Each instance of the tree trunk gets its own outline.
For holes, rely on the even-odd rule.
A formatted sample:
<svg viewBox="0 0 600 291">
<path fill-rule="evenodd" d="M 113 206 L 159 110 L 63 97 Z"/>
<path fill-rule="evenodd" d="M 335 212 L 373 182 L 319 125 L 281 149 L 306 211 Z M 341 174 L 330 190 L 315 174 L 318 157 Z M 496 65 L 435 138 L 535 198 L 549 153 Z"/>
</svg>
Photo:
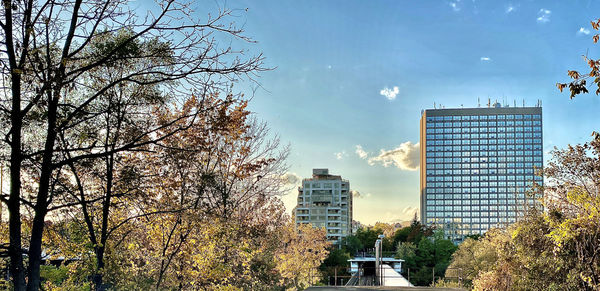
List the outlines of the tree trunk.
<svg viewBox="0 0 600 291">
<path fill-rule="evenodd" d="M 22 125 L 20 89 L 21 79 L 18 73 L 12 72 L 12 100 L 11 123 L 11 139 L 10 144 L 11 148 L 10 163 L 10 193 L 8 203 L 10 243 L 9 242 L 10 265 L 10 273 L 12 277 L 13 286 L 15 290 L 25 290 L 25 273 L 22 256 L 21 223 L 20 206 L 21 174 L 22 154 L 21 156 Z"/>
<path fill-rule="evenodd" d="M 108 221 L 110 213 L 110 207 L 112 195 L 112 191 L 114 172 L 114 154 L 110 154 L 106 159 L 106 167 L 107 165 L 106 174 L 107 174 L 105 199 L 103 200 L 102 219 L 100 238 L 100 245 L 95 248 L 96 258 L 97 258 L 96 267 L 96 274 L 94 274 L 94 280 L 95 290 L 100 291 L 106 290 L 106 287 L 104 283 L 102 274 L 105 264 L 104 259 L 106 243 L 108 238 Z"/>
<path fill-rule="evenodd" d="M 47 213 L 49 191 L 51 178 L 53 170 L 53 165 L 52 160 L 54 152 L 54 147 L 57 133 L 55 129 L 56 125 L 58 97 L 60 90 L 55 90 L 54 94 L 48 93 L 48 122 L 47 133 L 44 150 L 41 169 L 39 185 L 38 195 L 35 207 L 35 214 L 31 231 L 31 235 L 29 253 L 29 267 L 28 269 L 29 279 L 26 290 L 33 291 L 39 290 L 41 285 L 40 274 L 42 239 L 44 229 L 45 217 Z"/>
</svg>

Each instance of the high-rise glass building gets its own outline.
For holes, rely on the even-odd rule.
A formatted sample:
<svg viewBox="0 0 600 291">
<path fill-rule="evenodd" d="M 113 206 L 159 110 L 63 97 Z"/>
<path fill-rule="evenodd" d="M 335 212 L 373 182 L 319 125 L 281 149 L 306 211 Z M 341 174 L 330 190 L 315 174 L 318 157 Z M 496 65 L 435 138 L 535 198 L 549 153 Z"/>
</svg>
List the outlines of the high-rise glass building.
<svg viewBox="0 0 600 291">
<path fill-rule="evenodd" d="M 342 238 L 352 234 L 352 195 L 350 191 L 349 181 L 337 175 L 330 175 L 328 169 L 313 169 L 313 174 L 311 179 L 304 179 L 301 186 L 298 189 L 298 196 L 297 205 L 294 211 L 296 224 L 310 224 L 314 227 L 326 228 L 328 241 L 339 242 Z"/>
<path fill-rule="evenodd" d="M 534 181 L 542 185 L 543 179 L 535 174 L 536 168 L 541 169 L 543 158 L 542 107 L 503 107 L 495 103 L 493 107 L 483 108 L 449 109 L 430 109 L 422 111 L 420 142 L 421 146 L 420 179 L 421 221 L 428 225 L 435 225 L 443 228 L 447 238 L 459 242 L 468 234 L 482 234 L 490 228 L 513 223 L 532 206 L 540 207 L 538 196 L 528 193 Z"/>
</svg>

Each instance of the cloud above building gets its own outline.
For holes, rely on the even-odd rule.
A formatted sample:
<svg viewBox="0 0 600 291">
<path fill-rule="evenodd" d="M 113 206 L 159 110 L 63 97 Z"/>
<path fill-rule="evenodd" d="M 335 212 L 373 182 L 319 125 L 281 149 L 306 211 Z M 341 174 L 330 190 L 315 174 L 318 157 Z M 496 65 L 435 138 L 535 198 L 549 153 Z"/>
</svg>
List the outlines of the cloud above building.
<svg viewBox="0 0 600 291">
<path fill-rule="evenodd" d="M 409 141 L 399 145 L 399 146 L 394 149 L 389 150 L 381 149 L 379 155 L 372 157 L 368 158 L 368 163 L 371 165 L 381 164 L 385 167 L 395 166 L 396 167 L 403 170 L 416 171 L 419 167 L 420 152 L 419 149 L 419 143 L 414 144 Z"/>
<path fill-rule="evenodd" d="M 491 61 L 491 58 L 489 57 L 481 57 L 480 60 L 486 62 Z"/>
<path fill-rule="evenodd" d="M 347 154 L 346 151 L 340 151 L 342 152 L 338 152 L 334 153 L 334 157 L 335 156 L 337 160 L 342 160 L 345 156 L 346 158 Z"/>
<path fill-rule="evenodd" d="M 399 93 L 399 87 L 397 86 L 395 86 L 392 88 L 385 87 L 384 89 L 380 90 L 380 95 L 384 96 L 389 100 L 391 101 L 394 100 Z"/>
</svg>

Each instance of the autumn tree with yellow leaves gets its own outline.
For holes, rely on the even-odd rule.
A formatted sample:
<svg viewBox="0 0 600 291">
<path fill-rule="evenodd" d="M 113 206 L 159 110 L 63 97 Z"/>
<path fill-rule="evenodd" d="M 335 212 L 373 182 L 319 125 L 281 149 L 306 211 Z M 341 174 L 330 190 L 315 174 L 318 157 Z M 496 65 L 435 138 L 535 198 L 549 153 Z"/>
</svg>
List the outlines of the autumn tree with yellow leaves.
<svg viewBox="0 0 600 291">
<path fill-rule="evenodd" d="M 141 117 L 152 108 L 168 106 L 166 99 L 182 102 L 193 90 L 208 94 L 223 90 L 233 81 L 241 78 L 252 79 L 263 69 L 261 54 L 249 55 L 243 50 L 218 46 L 216 33 L 243 42 L 252 42 L 229 19 L 232 11 L 224 9 L 204 17 L 196 17 L 187 1 L 165 0 L 153 2 L 147 12 L 136 9 L 126 0 L 13 1 L 7 0 L 0 10 L 0 28 L 2 35 L 0 59 L 6 97 L 0 103 L 3 136 L 2 159 L 9 169 L 10 193 L 0 197 L 9 213 L 9 238 L 0 245 L 9 258 L 9 272 L 13 288 L 17 290 L 37 290 L 42 286 L 40 274 L 44 250 L 43 239 L 47 221 L 55 219 L 57 210 L 73 204 L 62 205 L 63 198 L 73 195 L 67 185 L 73 168 L 89 162 L 93 168 L 99 160 L 108 168 L 116 167 L 121 154 L 144 150 L 145 146 L 159 142 L 163 137 L 156 134 L 161 127 L 152 123 L 155 119 Z M 109 220 L 101 221 L 96 253 L 101 254 Z M 110 205 L 113 199 L 111 178 L 108 174 L 104 179 L 105 205 Z M 139 102 L 147 106 L 123 109 L 119 92 L 127 92 L 126 99 Z M 28 220 L 32 222 L 29 234 L 24 232 L 24 224 Z M 137 119 L 140 124 L 134 125 L 117 122 Z M 98 286 L 102 286 L 101 277 L 97 276 Z M 97 131 L 97 125 L 109 131 Z M 103 207 L 103 213 L 110 207 Z"/>
<path fill-rule="evenodd" d="M 544 213 L 534 212 L 528 213 L 522 220 L 504 229 L 491 230 L 478 240 L 468 239 L 460 245 L 449 268 L 455 277 L 461 277 L 466 286 L 479 290 L 600 290 L 600 259 L 598 255 L 600 248 L 600 140 L 595 139 L 582 145 L 569 146 L 565 149 L 553 151 L 553 158 L 544 169 L 543 173 L 547 179 L 543 186 L 537 186 L 535 190 L 544 192 L 543 202 L 545 209 Z"/>
<path fill-rule="evenodd" d="M 5 1 L 0 13 L 0 29 L 3 33 L 1 63 L 6 96 L 0 104 L 3 136 L 2 159 L 9 168 L 10 192 L 0 198 L 9 213 L 8 225 L 3 225 L 0 234 L 0 260 L 8 265 L 9 287 L 16 290 L 131 289 L 261 289 L 288 284 L 289 270 L 277 257 L 290 241 L 289 222 L 279 198 L 288 150 L 247 109 L 247 100 L 231 92 L 232 84 L 242 79 L 252 81 L 264 68 L 262 55 L 220 46 L 217 40 L 224 37 L 245 43 L 253 43 L 231 20 L 232 11 L 224 8 L 199 18 L 186 0 L 157 0 L 151 12 L 135 10 L 127 0 L 33 1 Z M 326 235 L 316 232 L 297 249 L 319 250 Z M 310 262 L 319 265 L 323 251 Z M 52 260 L 64 263 L 57 267 L 47 264 Z"/>
<path fill-rule="evenodd" d="M 276 270 L 280 272 L 281 276 L 281 283 L 287 287 L 294 287 L 298 289 L 302 289 L 320 280 L 320 276 L 318 268 L 325 259 L 329 252 L 327 248 L 330 244 L 326 239 L 326 233 L 324 228 L 314 228 L 308 224 L 300 224 L 288 223 L 280 232 L 280 240 L 283 245 L 275 253 Z"/>
<path fill-rule="evenodd" d="M 285 171 L 286 147 L 281 147 L 276 137 L 271 137 L 265 124 L 256 121 L 246 109 L 247 101 L 231 96 L 220 98 L 216 94 L 200 98 L 192 96 L 178 109 L 174 107 L 154 112 L 157 123 L 178 120 L 165 126 L 163 130 L 167 133 L 185 125 L 186 129 L 177 132 L 141 151 L 120 155 L 112 171 L 114 197 L 106 204 L 106 180 L 107 168 L 104 163 L 82 170 L 80 163 L 73 167 L 72 177 L 62 186 L 76 194 L 71 206 L 60 209 L 66 218 L 62 224 L 47 228 L 54 235 L 48 242 L 64 242 L 59 244 L 46 244 L 59 255 L 82 258 L 69 265 L 70 275 L 60 282 L 45 282 L 46 288 L 69 288 L 78 284 L 91 284 L 97 289 L 108 288 L 141 289 L 269 289 L 277 286 L 299 288 L 319 280 L 317 269 L 327 255 L 326 235 L 322 230 L 305 227 L 297 230 L 290 221 L 279 198 L 283 190 L 281 177 Z M 98 264 L 98 241 L 93 238 L 102 237 L 103 265 Z M 77 230 L 79 240 L 74 241 L 70 230 Z M 97 275 L 102 277 L 102 285 L 98 284 Z M 193 116 L 189 112 L 203 112 Z"/>
</svg>

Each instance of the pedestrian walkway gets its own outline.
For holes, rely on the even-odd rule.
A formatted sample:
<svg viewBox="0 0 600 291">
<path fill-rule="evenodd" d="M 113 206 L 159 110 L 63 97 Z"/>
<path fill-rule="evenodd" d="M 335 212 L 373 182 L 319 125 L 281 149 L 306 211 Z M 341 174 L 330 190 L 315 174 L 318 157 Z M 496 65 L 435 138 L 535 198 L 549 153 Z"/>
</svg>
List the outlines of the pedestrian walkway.
<svg viewBox="0 0 600 291">
<path fill-rule="evenodd" d="M 385 286 L 394 286 L 409 287 L 413 287 L 413 285 L 399 273 L 387 264 L 385 264 L 381 266 L 382 282 L 383 280 L 382 285 Z"/>
</svg>

